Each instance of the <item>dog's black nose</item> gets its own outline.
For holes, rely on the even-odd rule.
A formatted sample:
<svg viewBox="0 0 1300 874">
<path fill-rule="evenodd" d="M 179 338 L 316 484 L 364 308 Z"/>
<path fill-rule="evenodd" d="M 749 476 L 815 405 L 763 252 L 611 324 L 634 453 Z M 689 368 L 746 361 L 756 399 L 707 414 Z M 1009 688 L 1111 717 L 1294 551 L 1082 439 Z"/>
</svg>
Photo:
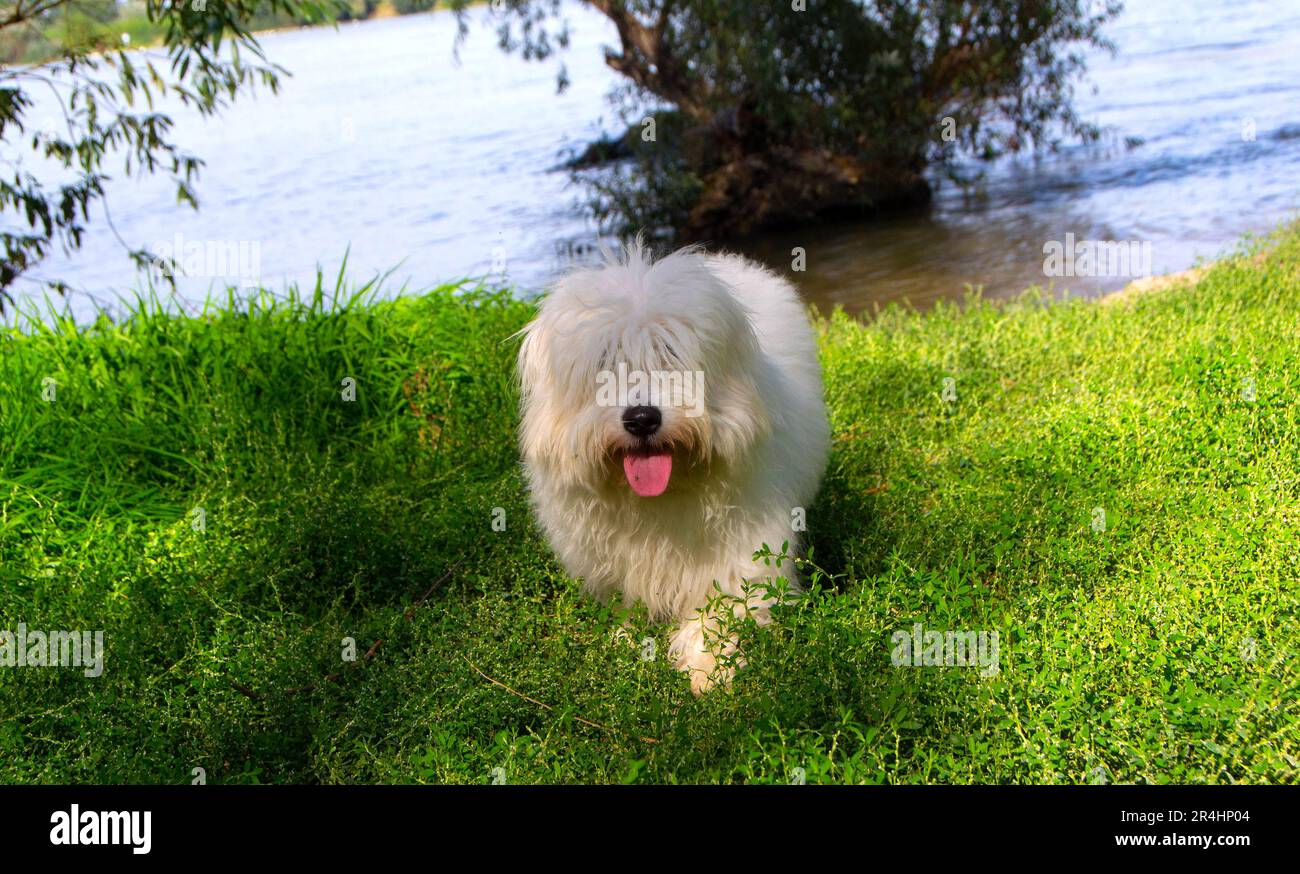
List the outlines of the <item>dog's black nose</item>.
<svg viewBox="0 0 1300 874">
<path fill-rule="evenodd" d="M 622 416 L 623 425 L 626 431 L 637 437 L 648 437 L 658 430 L 662 422 L 661 412 L 657 407 L 649 406 L 636 406 L 625 409 Z"/>
</svg>

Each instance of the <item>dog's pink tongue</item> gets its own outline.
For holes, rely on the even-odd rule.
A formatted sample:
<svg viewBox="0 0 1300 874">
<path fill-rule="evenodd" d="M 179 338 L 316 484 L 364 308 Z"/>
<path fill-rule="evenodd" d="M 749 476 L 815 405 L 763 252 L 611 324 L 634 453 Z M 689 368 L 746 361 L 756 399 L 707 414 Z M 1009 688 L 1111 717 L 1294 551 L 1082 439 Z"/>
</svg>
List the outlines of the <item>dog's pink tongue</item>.
<svg viewBox="0 0 1300 874">
<path fill-rule="evenodd" d="M 672 469 L 672 454 L 666 451 L 645 453 L 626 453 L 623 462 L 626 477 L 631 487 L 636 494 L 643 497 L 654 497 L 662 494 L 667 489 Z"/>
</svg>

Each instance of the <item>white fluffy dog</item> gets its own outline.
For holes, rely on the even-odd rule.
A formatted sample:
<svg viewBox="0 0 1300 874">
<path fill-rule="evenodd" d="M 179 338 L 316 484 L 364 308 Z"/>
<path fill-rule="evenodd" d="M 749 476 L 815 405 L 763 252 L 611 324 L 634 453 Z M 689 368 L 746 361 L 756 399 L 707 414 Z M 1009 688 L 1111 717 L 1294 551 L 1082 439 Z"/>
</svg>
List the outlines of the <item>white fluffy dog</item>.
<svg viewBox="0 0 1300 874">
<path fill-rule="evenodd" d="M 654 621 L 677 620 L 669 654 L 689 676 L 696 695 L 727 678 L 739 658 L 733 637 L 719 631 L 719 608 L 751 612 L 759 623 L 769 622 L 770 580 L 779 574 L 798 585 L 790 561 L 778 569 L 752 557 L 763 543 L 796 551 L 804 512 L 816 494 L 829 452 L 829 429 L 814 336 L 805 310 L 790 283 L 745 258 L 685 249 L 655 262 L 638 242 L 600 268 L 575 271 L 556 284 L 523 334 L 518 363 L 522 394 L 521 448 L 536 516 L 565 569 L 594 595 L 643 602 Z"/>
</svg>

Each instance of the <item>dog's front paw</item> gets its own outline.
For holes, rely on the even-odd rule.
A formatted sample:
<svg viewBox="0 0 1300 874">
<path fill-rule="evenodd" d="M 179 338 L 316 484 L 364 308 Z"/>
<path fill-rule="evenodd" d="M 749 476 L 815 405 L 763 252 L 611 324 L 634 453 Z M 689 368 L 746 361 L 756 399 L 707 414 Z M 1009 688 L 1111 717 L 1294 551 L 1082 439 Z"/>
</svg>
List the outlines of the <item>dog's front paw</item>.
<svg viewBox="0 0 1300 874">
<path fill-rule="evenodd" d="M 728 667 L 720 667 L 715 656 L 709 651 L 694 653 L 678 658 L 675 664 L 677 669 L 688 674 L 690 681 L 692 693 L 698 696 L 720 684 L 724 684 L 729 681 L 734 671 Z"/>
<path fill-rule="evenodd" d="M 734 668 L 729 666 L 718 666 L 715 661 L 712 667 L 706 668 L 689 667 L 692 693 L 698 697 L 718 686 L 724 686 L 728 684 L 734 675 Z"/>
<path fill-rule="evenodd" d="M 714 640 L 707 639 L 704 623 L 698 618 L 684 621 L 672 637 L 669 653 L 677 669 L 688 674 L 693 694 L 699 696 L 717 686 L 727 684 L 734 675 L 736 659 L 719 659 L 719 655 L 732 656 L 737 648 L 735 639 Z"/>
</svg>

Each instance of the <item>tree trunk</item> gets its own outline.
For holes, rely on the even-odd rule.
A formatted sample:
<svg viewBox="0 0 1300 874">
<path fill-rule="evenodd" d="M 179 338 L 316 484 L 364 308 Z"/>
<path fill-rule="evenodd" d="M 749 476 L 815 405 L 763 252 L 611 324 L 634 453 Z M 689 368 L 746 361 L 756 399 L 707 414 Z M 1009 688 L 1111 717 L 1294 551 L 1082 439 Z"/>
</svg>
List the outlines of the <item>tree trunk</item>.
<svg viewBox="0 0 1300 874">
<path fill-rule="evenodd" d="M 704 189 L 682 232 L 683 241 L 714 241 L 747 235 L 759 230 L 803 225 L 829 219 L 870 217 L 884 211 L 928 204 L 932 190 L 919 170 L 900 170 L 821 150 L 796 151 L 784 148 L 744 155 L 721 166 L 706 176 Z"/>
</svg>

